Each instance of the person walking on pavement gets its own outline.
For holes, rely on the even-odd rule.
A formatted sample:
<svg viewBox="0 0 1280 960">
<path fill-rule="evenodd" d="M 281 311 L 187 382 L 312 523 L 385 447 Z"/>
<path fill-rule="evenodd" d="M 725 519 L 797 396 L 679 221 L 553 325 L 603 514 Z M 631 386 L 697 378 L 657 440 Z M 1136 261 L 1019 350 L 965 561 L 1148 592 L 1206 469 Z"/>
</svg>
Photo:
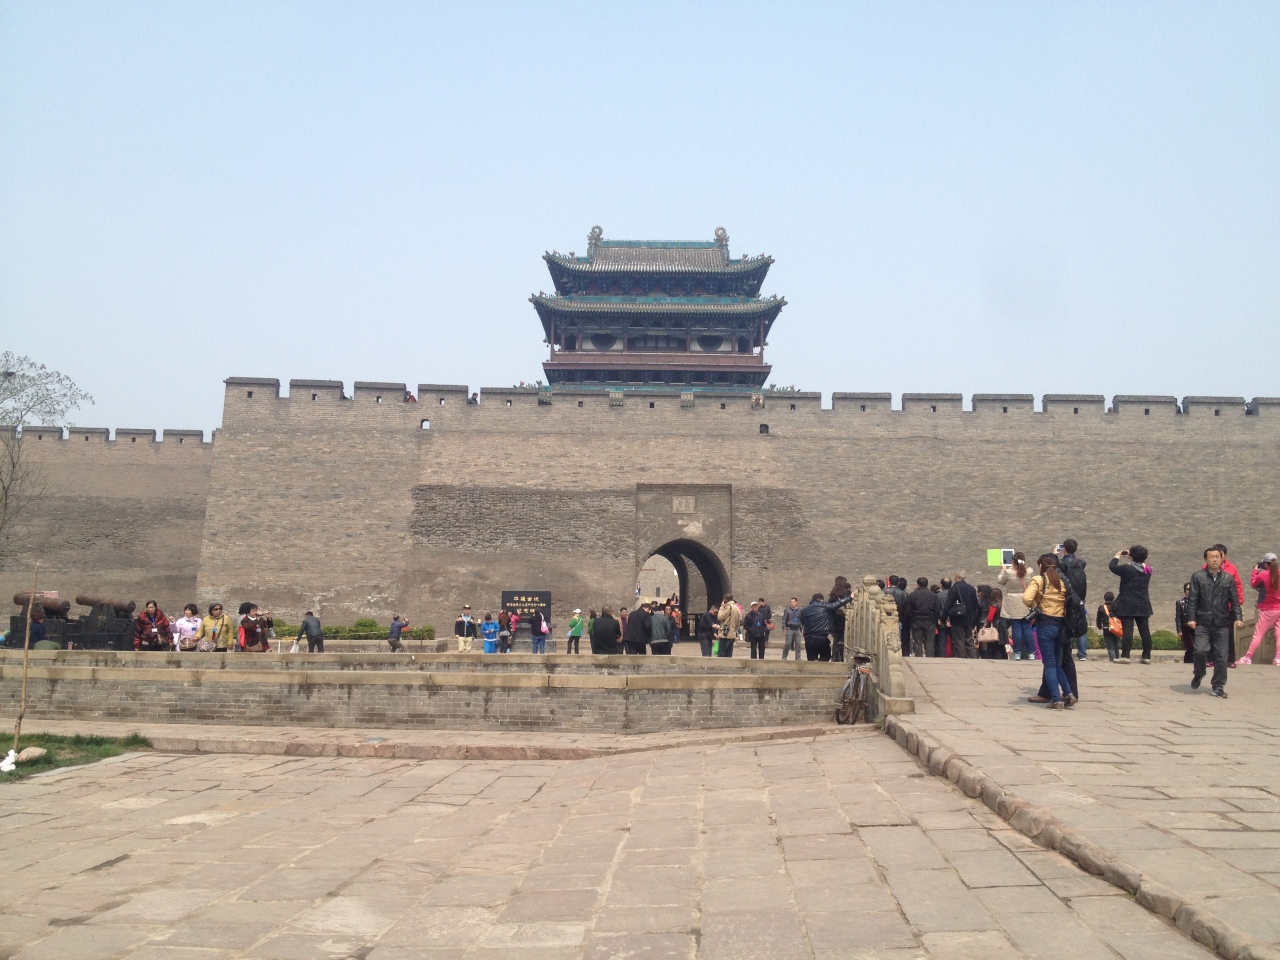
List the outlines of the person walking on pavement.
<svg viewBox="0 0 1280 960">
<path fill-rule="evenodd" d="M 1251 573 L 1250 583 L 1252 588 L 1261 591 L 1257 607 L 1257 620 L 1254 633 L 1246 655 L 1236 662 L 1246 665 L 1250 664 L 1268 630 L 1275 629 L 1278 639 L 1276 653 L 1273 663 L 1280 667 L 1280 560 L 1275 552 L 1268 552 Z"/>
<path fill-rule="evenodd" d="M 938 617 L 937 596 L 930 588 L 927 577 L 918 577 L 916 589 L 908 594 L 902 605 L 904 623 L 908 632 L 908 644 L 903 651 L 904 655 L 925 656 L 936 657 L 941 655 L 937 642 L 938 637 L 936 629 Z"/>
<path fill-rule="evenodd" d="M 801 648 L 803 633 L 799 607 L 797 598 L 792 597 L 783 613 L 784 645 L 781 659 L 786 660 L 790 651 L 794 651 L 794 659 L 798 662 L 801 658 Z"/>
<path fill-rule="evenodd" d="M 1142 639 L 1142 664 L 1150 664 L 1152 644 L 1149 619 L 1153 612 L 1149 596 L 1149 585 L 1153 569 L 1145 563 L 1148 556 L 1147 548 L 1136 545 L 1116 554 L 1109 563 L 1109 570 L 1120 578 L 1120 589 L 1111 610 L 1112 614 L 1121 620 L 1123 627 L 1121 655 L 1116 662 L 1129 664 L 1132 646 L 1135 624 Z"/>
<path fill-rule="evenodd" d="M 845 621 L 843 617 L 836 617 L 832 616 L 830 626 L 832 653 L 831 658 L 832 662 L 845 662 Z M 852 586 L 849 580 L 843 576 L 837 576 L 835 580 L 832 590 L 828 597 L 828 602 L 834 602 L 844 597 L 852 597 Z"/>
<path fill-rule="evenodd" d="M 1077 700 L 1065 673 L 1058 662 L 1066 609 L 1068 587 L 1058 572 L 1057 559 L 1053 553 L 1043 555 L 1038 559 L 1039 575 L 1033 578 L 1023 596 L 1023 602 L 1030 608 L 1038 608 L 1036 625 L 1050 709 L 1058 709 L 1074 706 Z"/>
<path fill-rule="evenodd" d="M 568 631 L 566 647 L 566 653 L 580 654 L 580 641 L 586 628 L 586 624 L 580 608 L 575 608 L 568 625 Z"/>
<path fill-rule="evenodd" d="M 307 653 L 324 653 L 324 647 L 323 630 L 320 622 L 312 611 L 307 611 L 303 620 L 299 627 L 298 633 L 295 642 L 301 640 L 305 635 L 307 642 Z"/>
<path fill-rule="evenodd" d="M 758 601 L 752 601 L 750 609 L 743 619 L 743 627 L 750 646 L 750 659 L 765 659 L 765 648 L 768 638 L 768 629 L 767 622 L 760 610 L 760 605 Z"/>
<path fill-rule="evenodd" d="M 1035 660 L 1035 641 L 1030 620 L 1031 613 L 1021 598 L 1030 584 L 1025 555 L 1022 551 L 1014 552 L 1011 565 L 1002 567 L 997 576 L 997 582 L 1006 587 L 1002 605 L 1002 615 L 1009 621 L 1014 660 Z"/>
<path fill-rule="evenodd" d="M 409 627 L 408 620 L 395 613 L 389 628 L 388 641 L 392 652 L 404 652 L 405 648 L 401 640 L 402 632 Z"/>
<path fill-rule="evenodd" d="M 622 641 L 622 628 L 618 621 L 613 617 L 611 608 L 607 605 L 602 607 L 600 615 L 595 618 L 589 637 L 591 653 L 595 655 L 615 655 L 623 653 Z"/>
<path fill-rule="evenodd" d="M 235 627 L 231 618 L 225 614 L 222 603 L 214 602 L 208 608 L 209 614 L 203 619 L 196 636 L 197 649 L 202 652 L 227 652 L 229 648 L 233 648 L 235 640 Z M 319 652 L 323 652 L 322 645 Z"/>
<path fill-rule="evenodd" d="M 830 662 L 832 658 L 831 641 L 832 621 L 837 613 L 851 601 L 851 595 L 847 595 L 833 601 L 823 601 L 822 593 L 814 593 L 810 603 L 801 610 L 802 627 L 805 639 L 806 659 L 812 661 Z"/>
<path fill-rule="evenodd" d="M 956 571 L 954 582 L 949 593 L 949 606 L 946 612 L 950 625 L 952 656 L 959 658 L 975 658 L 976 650 L 972 635 L 979 616 L 979 603 L 976 591 L 972 585 L 968 584 L 965 570 Z"/>
<path fill-rule="evenodd" d="M 1198 689 L 1206 672 L 1206 662 L 1211 649 L 1215 668 L 1210 682 L 1214 697 L 1226 698 L 1225 685 L 1228 673 L 1227 639 L 1232 629 L 1242 627 L 1242 609 L 1234 578 L 1223 569 L 1223 553 L 1212 547 L 1204 552 L 1206 565 L 1192 576 L 1190 593 L 1188 599 L 1188 626 L 1194 630 L 1194 659 L 1192 689 Z"/>
<path fill-rule="evenodd" d="M 1190 664 L 1194 662 L 1194 629 L 1187 625 L 1190 588 L 1190 581 L 1184 584 L 1184 595 L 1175 603 L 1175 630 L 1178 634 L 1182 643 L 1184 651 L 1183 664 Z"/>
<path fill-rule="evenodd" d="M 709 610 L 698 617 L 696 625 L 696 632 L 701 651 L 702 657 L 711 657 L 715 655 L 715 648 L 719 626 L 718 616 L 719 608 L 719 603 L 713 602 Z"/>
<path fill-rule="evenodd" d="M 647 646 L 650 640 L 650 626 L 651 616 L 648 603 L 646 602 L 638 606 L 628 619 L 625 630 L 624 639 L 625 653 L 632 655 L 647 655 Z"/>
<path fill-rule="evenodd" d="M 1238 599 L 1242 610 L 1244 605 L 1244 596 L 1242 579 L 1238 569 L 1227 557 L 1227 547 L 1221 543 L 1217 543 L 1212 547 L 1221 553 L 1223 558 L 1222 569 L 1233 578 L 1236 585 Z M 1234 629 L 1228 638 L 1228 667 L 1235 668 L 1237 663 L 1236 655 Z"/>
<path fill-rule="evenodd" d="M 722 601 L 718 613 L 719 634 L 718 657 L 732 658 L 734 645 L 742 622 L 742 615 L 731 593 L 726 593 Z"/>
<path fill-rule="evenodd" d="M 650 618 L 649 634 L 650 648 L 654 655 L 670 655 L 672 647 L 672 638 L 674 634 L 674 620 L 668 612 L 669 608 L 659 608 L 654 611 Z"/>
<path fill-rule="evenodd" d="M 468 603 L 463 609 L 459 617 L 455 620 L 454 631 L 457 644 L 457 649 L 459 653 L 471 652 L 474 641 L 478 634 L 478 624 L 472 616 L 471 607 Z"/>
<path fill-rule="evenodd" d="M 1071 585 L 1081 603 L 1085 603 L 1087 590 L 1086 561 L 1077 556 L 1078 545 L 1076 540 L 1068 538 L 1061 543 L 1061 548 L 1057 553 L 1060 573 Z M 1087 659 L 1088 636 L 1087 629 L 1084 635 L 1074 638 L 1076 650 L 1076 658 L 1082 661 Z"/>
</svg>

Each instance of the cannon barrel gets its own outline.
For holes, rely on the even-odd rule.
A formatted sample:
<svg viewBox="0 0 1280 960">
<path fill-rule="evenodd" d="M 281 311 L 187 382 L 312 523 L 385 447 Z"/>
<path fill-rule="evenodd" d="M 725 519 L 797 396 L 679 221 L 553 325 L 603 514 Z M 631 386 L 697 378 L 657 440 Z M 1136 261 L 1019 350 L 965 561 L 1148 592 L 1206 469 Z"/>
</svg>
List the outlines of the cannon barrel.
<svg viewBox="0 0 1280 960">
<path fill-rule="evenodd" d="M 41 597 L 39 602 L 47 617 L 66 618 L 70 610 L 70 602 L 45 597 Z M 29 591 L 24 591 L 15 594 L 13 600 L 16 605 L 25 609 L 30 599 L 31 595 Z"/>
<path fill-rule="evenodd" d="M 97 608 L 107 606 L 112 607 L 118 616 L 131 617 L 136 607 L 136 601 L 122 601 L 88 595 L 78 595 L 74 601 L 79 605 Z"/>
</svg>

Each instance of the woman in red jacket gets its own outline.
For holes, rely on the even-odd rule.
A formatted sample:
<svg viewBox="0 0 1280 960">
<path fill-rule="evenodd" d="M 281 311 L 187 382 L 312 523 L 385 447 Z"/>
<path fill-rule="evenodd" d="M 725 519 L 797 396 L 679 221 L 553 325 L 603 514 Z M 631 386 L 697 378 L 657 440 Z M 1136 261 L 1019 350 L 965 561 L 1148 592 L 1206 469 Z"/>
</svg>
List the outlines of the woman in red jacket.
<svg viewBox="0 0 1280 960">
<path fill-rule="evenodd" d="M 1268 630 L 1275 629 L 1277 633 L 1277 651 L 1273 661 L 1274 665 L 1280 666 L 1280 561 L 1275 553 L 1266 553 L 1262 562 L 1251 572 L 1251 588 L 1264 590 L 1258 605 L 1255 631 L 1249 648 L 1245 656 L 1236 662 L 1243 664 L 1251 664 L 1253 655 L 1257 650 Z"/>
<path fill-rule="evenodd" d="M 165 651 L 172 650 L 172 632 L 169 620 L 158 607 L 155 601 L 148 601 L 143 611 L 139 613 L 135 621 L 134 648 L 138 651 Z"/>
</svg>

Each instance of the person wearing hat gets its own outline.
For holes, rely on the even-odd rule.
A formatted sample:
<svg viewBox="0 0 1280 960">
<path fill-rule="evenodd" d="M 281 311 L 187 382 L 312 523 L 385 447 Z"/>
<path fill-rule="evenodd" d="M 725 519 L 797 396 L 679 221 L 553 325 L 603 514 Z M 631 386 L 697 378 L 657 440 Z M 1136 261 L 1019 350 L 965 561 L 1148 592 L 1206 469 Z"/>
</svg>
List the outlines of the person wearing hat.
<svg viewBox="0 0 1280 960">
<path fill-rule="evenodd" d="M 568 625 L 568 635 L 566 647 L 566 653 L 580 654 L 580 641 L 584 633 L 585 623 L 581 608 L 575 608 L 571 619 Z"/>
<path fill-rule="evenodd" d="M 1245 656 L 1236 662 L 1248 666 L 1267 632 L 1274 629 L 1278 639 L 1276 651 L 1273 661 L 1274 665 L 1280 666 L 1280 560 L 1275 552 L 1268 552 L 1251 573 L 1251 587 L 1259 591 L 1256 628 L 1248 650 Z"/>
<path fill-rule="evenodd" d="M 478 625 L 472 616 L 471 605 L 464 605 L 462 613 L 455 621 L 455 637 L 457 641 L 458 652 L 471 652 L 473 643 L 478 633 Z"/>
<path fill-rule="evenodd" d="M 751 659 L 764 659 L 769 629 L 759 601 L 752 601 L 750 609 L 743 618 L 742 624 L 746 638 L 749 642 Z"/>
</svg>

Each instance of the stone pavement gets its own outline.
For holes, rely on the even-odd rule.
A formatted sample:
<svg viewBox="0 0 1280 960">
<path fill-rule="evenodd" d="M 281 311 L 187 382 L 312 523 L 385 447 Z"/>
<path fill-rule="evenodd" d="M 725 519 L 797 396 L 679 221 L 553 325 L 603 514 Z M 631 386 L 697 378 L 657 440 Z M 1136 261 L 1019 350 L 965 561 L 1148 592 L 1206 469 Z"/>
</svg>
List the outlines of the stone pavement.
<svg viewBox="0 0 1280 960">
<path fill-rule="evenodd" d="M 908 694 L 917 697 L 917 715 L 905 719 L 916 729 L 967 760 L 1003 788 L 1038 806 L 1107 853 L 1218 917 L 1244 935 L 1274 947 L 1280 939 L 1280 668 L 1257 665 L 1230 670 L 1225 701 L 1209 696 L 1207 681 L 1198 693 L 1190 688 L 1190 665 L 1109 664 L 1105 659 L 1078 663 L 1082 702 L 1072 710 L 1054 711 L 1025 702 L 1039 684 L 1040 664 L 994 661 L 908 660 Z"/>
<path fill-rule="evenodd" d="M 140 753 L 0 787 L 0 956 L 31 960 L 293 958 L 556 960 L 703 958 L 707 960 L 849 960 L 853 958 L 1189 960 L 1210 954 L 1114 887 L 1036 845 L 944 780 L 929 777 L 890 739 L 866 728 L 803 740 L 684 747 L 571 761 L 424 760 Z"/>
</svg>

